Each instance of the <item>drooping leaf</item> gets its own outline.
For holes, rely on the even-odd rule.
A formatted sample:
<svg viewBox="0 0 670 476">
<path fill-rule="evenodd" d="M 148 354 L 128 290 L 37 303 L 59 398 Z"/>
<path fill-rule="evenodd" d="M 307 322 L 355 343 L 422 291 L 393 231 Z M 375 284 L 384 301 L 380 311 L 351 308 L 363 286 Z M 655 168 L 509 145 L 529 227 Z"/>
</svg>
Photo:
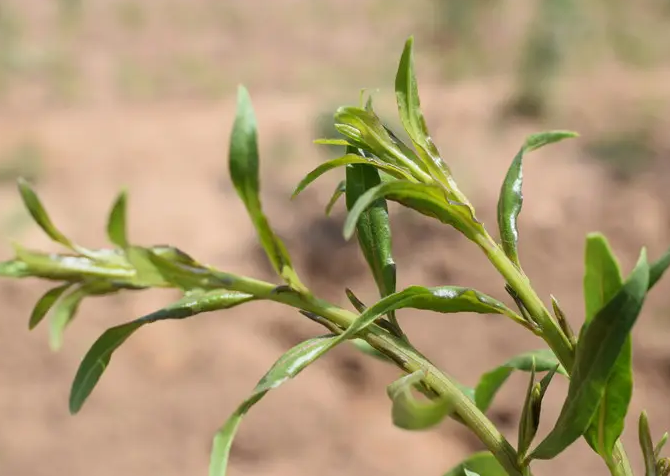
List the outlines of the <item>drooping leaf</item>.
<svg viewBox="0 0 670 476">
<path fill-rule="evenodd" d="M 425 372 L 421 370 L 400 378 L 387 388 L 387 394 L 393 403 L 392 408 L 392 418 L 394 425 L 400 428 L 410 430 L 421 430 L 431 428 L 439 423 L 454 410 L 453 406 L 447 399 L 442 398 L 425 402 L 420 401 L 412 395 L 412 388 L 419 383 L 425 376 Z"/>
<path fill-rule="evenodd" d="M 638 425 L 639 441 L 645 465 L 645 476 L 657 476 L 656 467 L 656 457 L 654 451 L 654 447 L 649 426 L 647 415 L 645 411 L 643 411 L 640 416 Z"/>
<path fill-rule="evenodd" d="M 107 367 L 115 350 L 123 344 L 136 330 L 145 325 L 157 321 L 171 319 L 182 319 L 202 313 L 223 309 L 227 309 L 252 300 L 253 296 L 247 294 L 223 290 L 216 290 L 207 292 L 191 294 L 160 310 L 138 319 L 109 329 L 100 336 L 87 353 L 80 365 L 71 388 L 69 404 L 71 413 L 77 413 L 81 408 Z"/>
<path fill-rule="evenodd" d="M 115 286 L 109 282 L 105 281 L 92 281 L 78 286 L 60 300 L 53 309 L 53 316 L 50 322 L 50 326 L 49 343 L 52 350 L 57 351 L 62 347 L 64 331 L 76 316 L 79 306 L 84 299 L 89 296 L 98 296 L 112 293 L 116 291 Z"/>
<path fill-rule="evenodd" d="M 522 207 L 523 199 L 522 186 L 523 182 L 522 163 L 525 154 L 549 144 L 577 136 L 575 132 L 563 131 L 550 131 L 529 136 L 513 160 L 503 182 L 498 202 L 497 215 L 502 247 L 508 257 L 520 269 L 518 254 L 518 231 L 517 220 Z"/>
<path fill-rule="evenodd" d="M 382 299 L 396 291 L 396 266 L 392 254 L 392 244 L 390 223 L 387 205 L 383 198 L 379 198 L 370 204 L 360 215 L 356 223 L 356 229 L 359 246 L 367 262 Z M 369 190 L 381 184 L 378 171 L 370 165 L 359 164 L 347 166 L 346 173 L 347 188 L 346 193 L 346 205 L 349 210 L 354 207 L 358 199 Z M 389 312 L 389 319 L 396 335 L 402 335 L 402 332 L 393 312 Z M 348 150 L 351 154 L 354 150 Z"/>
<path fill-rule="evenodd" d="M 629 335 L 626 341 L 608 379 L 601 402 L 590 426 L 585 434 L 586 440 L 593 449 L 604 457 L 611 457 L 616 442 L 623 431 L 625 419 L 633 391 L 632 356 L 632 343 Z M 591 322 L 596 313 L 612 299 L 621 288 L 623 280 L 618 262 L 611 249 L 607 240 L 602 234 L 592 233 L 587 236 L 585 259 L 584 294 L 586 311 L 585 325 Z"/>
<path fill-rule="evenodd" d="M 346 181 L 343 180 L 339 182 L 334 191 L 325 209 L 326 216 L 330 215 L 334 206 L 342 195 L 346 192 Z"/>
<path fill-rule="evenodd" d="M 643 304 L 649 284 L 649 266 L 646 259 L 646 252 L 644 248 L 634 270 L 616 295 L 600 310 L 589 324 L 583 328 L 577 345 L 574 368 L 571 377 L 568 394 L 556 424 L 550 433 L 530 456 L 535 459 L 549 459 L 554 457 L 587 431 L 602 399 L 609 378 L 619 356 L 624 347 Z"/>
<path fill-rule="evenodd" d="M 563 367 L 559 365 L 559 361 L 553 352 L 549 349 L 541 349 L 520 354 L 514 357 L 502 365 L 482 375 L 475 389 L 475 402 L 477 406 L 481 411 L 486 412 L 489 408 L 496 394 L 515 369 L 516 370 L 530 372 L 534 361 L 536 372 L 547 372 L 557 368 L 557 373 L 567 376 L 567 373 Z"/>
<path fill-rule="evenodd" d="M 43 319 L 52 307 L 61 296 L 73 283 L 68 282 L 60 286 L 48 290 L 37 302 L 31 314 L 29 321 L 29 329 L 31 330 L 35 328 Z"/>
<path fill-rule="evenodd" d="M 251 395 L 242 403 L 221 428 L 214 438 L 209 471 L 209 476 L 226 476 L 229 455 L 235 434 L 244 415 L 255 404 L 268 392 L 294 377 L 320 357 L 331 347 L 335 337 L 331 336 L 320 336 L 303 342 L 294 347 L 280 357 L 255 387 Z"/>
<path fill-rule="evenodd" d="M 345 222 L 344 235 L 347 240 L 352 236 L 359 218 L 366 209 L 379 198 L 385 198 L 399 203 L 430 217 L 435 218 L 446 224 L 453 226 L 471 239 L 483 231 L 482 225 L 474 221 L 470 208 L 464 205 L 447 201 L 444 190 L 436 186 L 412 183 L 401 181 L 385 182 L 365 192 L 351 209 Z"/>
<path fill-rule="evenodd" d="M 660 258 L 653 263 L 650 268 L 650 272 L 649 289 L 651 289 L 661 278 L 670 265 L 670 249 L 668 249 Z"/>
<path fill-rule="evenodd" d="M 117 197 L 109 215 L 107 226 L 107 233 L 111 242 L 120 248 L 125 248 L 129 246 L 127 237 L 126 222 L 127 193 L 124 189 Z"/>
<path fill-rule="evenodd" d="M 385 171 L 396 178 L 408 180 L 412 181 L 414 179 L 402 169 L 394 165 L 382 162 L 372 157 L 366 157 L 349 152 L 345 156 L 330 160 L 321 164 L 308 174 L 299 184 L 293 193 L 292 197 L 295 197 L 303 191 L 306 187 L 323 174 L 329 171 L 339 167 L 355 164 L 363 164 L 371 167 L 378 168 Z M 347 150 L 350 151 L 349 147 Z"/>
<path fill-rule="evenodd" d="M 400 117 L 404 127 L 422 159 L 425 166 L 436 180 L 450 176 L 449 167 L 443 162 L 435 145 L 428 131 L 424 116 L 422 114 L 414 66 L 413 51 L 413 37 L 410 37 L 406 42 L 396 75 L 395 84 L 396 98 Z"/>
<path fill-rule="evenodd" d="M 231 135 L 229 155 L 229 168 L 232 181 L 237 192 L 244 203 L 258 234 L 259 240 L 276 272 L 291 286 L 300 290 L 304 288 L 293 269 L 289 255 L 283 243 L 275 234 L 271 228 L 262 210 L 259 192 L 259 160 L 257 138 L 257 127 L 255 115 L 248 92 L 244 86 L 238 88 L 237 111 Z"/>
<path fill-rule="evenodd" d="M 491 453 L 487 451 L 474 453 L 457 466 L 443 475 L 446 476 L 468 476 L 475 474 L 482 476 L 508 476 L 508 474 L 502 466 Z"/>
</svg>

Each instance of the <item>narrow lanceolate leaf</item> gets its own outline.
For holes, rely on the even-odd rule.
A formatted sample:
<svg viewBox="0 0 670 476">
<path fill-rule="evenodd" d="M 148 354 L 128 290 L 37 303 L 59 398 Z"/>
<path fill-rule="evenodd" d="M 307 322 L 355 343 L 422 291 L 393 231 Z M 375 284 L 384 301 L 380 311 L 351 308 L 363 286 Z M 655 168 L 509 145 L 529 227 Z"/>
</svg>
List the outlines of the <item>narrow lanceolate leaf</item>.
<svg viewBox="0 0 670 476">
<path fill-rule="evenodd" d="M 670 249 L 668 249 L 660 258 L 651 265 L 650 270 L 650 274 L 649 289 L 651 289 L 661 278 L 670 265 Z"/>
<path fill-rule="evenodd" d="M 418 385 L 425 376 L 425 371 L 418 371 L 402 377 L 387 387 L 387 394 L 392 401 L 392 418 L 394 425 L 400 428 L 410 430 L 421 430 L 430 428 L 438 424 L 447 416 L 453 412 L 453 406 L 448 400 L 443 398 L 429 401 L 421 401 L 412 395 L 412 388 L 416 385 Z"/>
<path fill-rule="evenodd" d="M 657 444 L 654 449 L 654 453 L 657 460 L 661 457 L 661 453 L 664 447 L 668 440 L 669 436 L 667 432 L 665 433 L 664 433 L 662 437 Z"/>
<path fill-rule="evenodd" d="M 530 372 L 534 361 L 536 372 L 546 372 L 556 369 L 557 373 L 567 376 L 565 369 L 560 364 L 554 353 L 548 349 L 542 349 L 523 353 L 516 356 L 511 359 L 504 364 L 482 375 L 475 389 L 475 402 L 477 406 L 481 411 L 486 412 L 489 408 L 496 394 L 512 373 L 515 370 Z"/>
<path fill-rule="evenodd" d="M 257 139 L 257 127 L 256 120 L 249 95 L 246 89 L 240 85 L 238 92 L 237 112 L 231 135 L 229 155 L 229 169 L 233 183 L 238 194 L 244 203 L 255 227 L 260 241 L 275 271 L 283 277 L 287 283 L 296 289 L 304 289 L 293 269 L 289 255 L 283 243 L 275 234 L 271 228 L 262 210 L 259 192 L 259 159 Z"/>
<path fill-rule="evenodd" d="M 585 435 L 586 440 L 593 449 L 604 457 L 611 457 L 614 446 L 624 429 L 624 422 L 632 395 L 633 387 L 632 358 L 632 343 L 629 335 L 626 341 L 608 379 L 599 407 Z M 618 262 L 612 251 L 606 238 L 601 234 L 594 233 L 587 236 L 585 259 L 584 294 L 586 312 L 585 325 L 588 326 L 597 312 L 607 304 L 621 288 L 623 280 Z"/>
<path fill-rule="evenodd" d="M 382 162 L 374 158 L 356 154 L 351 151 L 356 149 L 348 148 L 348 153 L 341 157 L 324 162 L 309 173 L 298 185 L 293 193 L 293 198 L 300 193 L 310 184 L 323 174 L 329 171 L 339 167 L 355 164 L 363 164 L 371 167 L 380 169 L 397 178 L 413 181 L 414 179 L 406 172 L 402 169 L 394 165 Z"/>
<path fill-rule="evenodd" d="M 638 425 L 639 437 L 639 441 L 645 465 L 645 476 L 657 476 L 656 467 L 656 457 L 654 451 L 654 447 L 649 426 L 647 415 L 645 411 L 643 411 L 640 416 Z"/>
<path fill-rule="evenodd" d="M 226 476 L 230 451 L 234 437 L 244 415 L 269 391 L 277 387 L 295 376 L 320 357 L 332 346 L 335 336 L 321 336 L 302 342 L 281 356 L 259 382 L 251 394 L 237 409 L 221 428 L 214 438 L 209 471 L 209 476 Z"/>
<path fill-rule="evenodd" d="M 556 425 L 545 439 L 530 456 L 535 459 L 552 459 L 587 431 L 602 400 L 609 378 L 624 347 L 641 309 L 647 292 L 649 279 L 649 266 L 646 259 L 646 251 L 643 250 L 635 268 L 620 290 L 596 315 L 581 333 L 576 350 L 575 362 L 568 393 Z"/>
<path fill-rule="evenodd" d="M 124 248 L 128 247 L 127 231 L 126 222 L 127 193 L 124 189 L 117 197 L 109 215 L 107 226 L 107 233 L 111 242 L 120 248 Z"/>
<path fill-rule="evenodd" d="M 508 474 L 496 459 L 493 454 L 487 451 L 474 453 L 460 464 L 443 475 L 446 476 L 469 476 L 473 474 L 483 476 L 508 476 Z"/>
<path fill-rule="evenodd" d="M 392 246 L 390 221 L 386 202 L 382 197 L 373 202 L 362 212 L 357 221 L 356 228 L 358 242 L 382 298 L 396 292 L 396 266 L 392 254 Z M 368 165 L 349 165 L 346 170 L 346 180 L 348 185 L 346 192 L 346 205 L 349 210 L 354 207 L 357 201 L 366 191 L 379 185 L 381 180 L 376 169 Z M 390 311 L 389 319 L 397 335 L 402 335 L 394 313 Z"/>
<path fill-rule="evenodd" d="M 62 295 L 73 283 L 67 283 L 60 286 L 53 288 L 48 291 L 39 299 L 32 312 L 29 321 L 29 329 L 31 330 L 35 328 L 43 319 L 56 302 Z"/>
<path fill-rule="evenodd" d="M 349 288 L 345 288 L 345 292 L 348 299 L 352 305 L 359 313 L 364 313 L 367 308 L 367 307 Z"/>
<path fill-rule="evenodd" d="M 357 201 L 350 211 L 345 222 L 344 231 L 345 238 L 349 239 L 353 234 L 358 220 L 363 212 L 379 198 L 385 198 L 399 203 L 430 217 L 435 218 L 444 223 L 453 226 L 470 239 L 474 239 L 476 235 L 483 232 L 483 226 L 479 223 L 475 222 L 468 206 L 448 201 L 442 188 L 435 186 L 398 181 L 393 182 L 384 182 L 377 186 L 366 191 Z"/>
<path fill-rule="evenodd" d="M 535 377 L 534 366 L 531 370 L 531 374 L 530 383 L 520 421 L 519 430 L 519 439 L 518 452 L 524 458 L 535 436 L 540 423 L 542 404 L 543 399 L 547 389 L 555 374 L 558 369 L 558 365 L 548 372 L 540 382 L 535 382 Z"/>
<path fill-rule="evenodd" d="M 68 248 L 79 251 L 77 246 L 62 233 L 58 230 L 49 217 L 38 196 L 26 180 L 19 178 L 18 183 L 19 191 L 25 206 L 35 221 L 50 238 Z"/>
<path fill-rule="evenodd" d="M 333 208 L 342 195 L 346 192 L 346 181 L 343 180 L 339 182 L 326 206 L 325 211 L 326 216 L 329 216 L 331 213 Z"/>
<path fill-rule="evenodd" d="M 400 117 L 404 127 L 431 175 L 437 180 L 443 179 L 450 175 L 447 165 L 443 162 L 435 145 L 429 133 L 421 108 L 416 77 L 414 69 L 413 46 L 413 37 L 410 37 L 406 42 L 396 75 L 395 84 L 396 98 Z"/>
<path fill-rule="evenodd" d="M 497 215 L 502 247 L 506 254 L 516 266 L 520 267 L 518 255 L 518 216 L 521 210 L 523 201 L 522 186 L 523 182 L 522 163 L 525 153 L 533 151 L 546 145 L 577 136 L 577 134 L 567 131 L 550 131 L 529 136 L 513 160 L 502 185 L 498 203 Z"/>
<path fill-rule="evenodd" d="M 98 296 L 112 293 L 117 290 L 113 285 L 105 281 L 94 281 L 89 283 L 85 283 L 76 287 L 73 291 L 66 295 L 57 303 L 53 309 L 53 316 L 50 323 L 49 343 L 52 350 L 57 351 L 62 347 L 64 331 L 76 316 L 79 307 L 82 301 L 88 296 Z"/>
<path fill-rule="evenodd" d="M 216 290 L 207 292 L 192 294 L 160 310 L 133 321 L 108 329 L 93 345 L 84 358 L 80 365 L 71 388 L 69 404 L 71 413 L 77 413 L 83 405 L 109 364 L 114 351 L 119 347 L 137 330 L 144 325 L 161 320 L 186 318 L 198 314 L 223 309 L 227 309 L 252 300 L 253 296 L 247 294 L 229 291 Z"/>
</svg>

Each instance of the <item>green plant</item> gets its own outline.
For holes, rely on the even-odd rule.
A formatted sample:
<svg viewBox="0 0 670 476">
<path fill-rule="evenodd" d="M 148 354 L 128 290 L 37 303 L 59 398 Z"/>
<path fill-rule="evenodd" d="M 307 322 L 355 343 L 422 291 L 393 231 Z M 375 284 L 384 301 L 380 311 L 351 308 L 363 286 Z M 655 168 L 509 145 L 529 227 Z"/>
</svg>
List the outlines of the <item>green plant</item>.
<svg viewBox="0 0 670 476">
<path fill-rule="evenodd" d="M 245 413 L 271 390 L 296 375 L 337 345 L 346 342 L 399 368 L 405 375 L 388 387 L 394 424 L 409 430 L 427 429 L 449 417 L 468 427 L 486 447 L 446 474 L 529 476 L 533 460 L 554 458 L 582 436 L 604 461 L 613 476 L 629 476 L 633 473 L 620 440 L 632 391 L 630 334 L 647 294 L 670 264 L 670 251 L 650 266 L 644 248 L 633 271 L 625 279 L 605 237 L 594 232 L 586 239 L 585 322 L 575 336 L 555 297 L 550 310 L 532 287 L 519 259 L 517 221 L 522 205 L 522 161 L 529 152 L 576 135 L 568 131 L 553 131 L 530 136 L 516 154 L 502 185 L 498 207 L 499 243 L 489 234 L 441 158 L 421 113 L 410 38 L 402 55 L 395 84 L 399 115 L 412 145 L 405 144 L 377 118 L 370 100 L 365 105 L 339 107 L 335 113 L 336 128 L 345 138 L 318 141 L 347 147 L 345 156 L 327 161 L 306 176 L 296 189 L 295 195 L 328 170 L 345 167 L 344 195 L 348 213 L 343 232 L 347 238 L 356 236 L 382 298 L 368 308 L 348 289 L 347 293 L 356 313 L 317 298 L 301 280 L 284 245 L 274 233 L 263 211 L 259 191 L 259 168 L 256 123 L 248 92 L 241 86 L 230 145 L 229 171 L 236 190 L 245 205 L 268 258 L 283 283 L 279 285 L 214 269 L 171 246 L 142 247 L 129 241 L 126 226 L 126 193 L 120 193 L 109 215 L 107 230 L 114 249 L 91 250 L 71 241 L 54 226 L 33 190 L 24 179 L 19 181 L 20 194 L 34 219 L 50 237 L 70 250 L 68 254 L 47 254 L 15 246 L 16 257 L 0 266 L 1 275 L 18 278 L 37 277 L 61 283 L 41 297 L 29 318 L 30 329 L 38 325 L 52 308 L 51 345 L 58 348 L 80 302 L 86 297 L 154 287 L 177 288 L 183 292 L 183 298 L 151 314 L 107 330 L 93 345 L 82 361 L 72 384 L 69 405 L 72 413 L 78 413 L 106 369 L 114 353 L 137 329 L 158 320 L 183 319 L 202 313 L 230 308 L 255 300 L 269 300 L 289 305 L 328 330 L 327 334 L 311 338 L 288 351 L 273 366 L 215 436 L 209 475 L 225 475 L 233 437 Z M 467 312 L 503 315 L 544 340 L 548 347 L 521 354 L 482 376 L 475 389 L 467 388 L 437 368 L 410 343 L 395 313 L 405 307 L 445 313 Z M 506 281 L 506 290 L 518 309 L 469 287 L 447 286 L 429 288 L 417 285 L 397 291 L 387 199 L 454 227 L 484 253 Z M 498 390 L 515 370 L 531 373 L 519 426 L 517 446 L 507 440 L 485 414 Z M 543 395 L 556 374 L 569 379 L 569 390 L 557 422 L 543 441 L 531 447 L 540 420 Z M 644 413 L 639 420 L 639 435 L 648 475 L 669 476 L 670 460 L 659 455 L 668 435 L 654 446 Z M 546 375 L 536 382 L 538 372 Z"/>
</svg>

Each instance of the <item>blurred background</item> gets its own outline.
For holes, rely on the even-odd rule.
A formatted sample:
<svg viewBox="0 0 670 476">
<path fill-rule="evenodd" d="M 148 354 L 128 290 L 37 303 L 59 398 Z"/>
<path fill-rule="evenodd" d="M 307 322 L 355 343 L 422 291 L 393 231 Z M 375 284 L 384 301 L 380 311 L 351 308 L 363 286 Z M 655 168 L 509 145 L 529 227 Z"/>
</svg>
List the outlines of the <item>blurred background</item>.
<svg viewBox="0 0 670 476">
<path fill-rule="evenodd" d="M 0 227 L 3 259 L 10 259 L 12 240 L 38 249 L 57 250 L 29 219 L 20 202 L 14 182 L 19 175 L 32 180 L 56 224 L 71 238 L 87 246 L 105 246 L 105 216 L 119 188 L 128 186 L 131 239 L 144 245 L 170 243 L 221 269 L 274 280 L 227 174 L 227 149 L 238 83 L 248 86 L 259 118 L 263 201 L 271 222 L 285 240 L 303 277 L 320 296 L 346 306 L 345 285 L 369 303 L 376 299 L 375 289 L 355 245 L 342 241 L 343 204 L 327 219 L 322 210 L 341 175 L 332 172 L 291 203 L 289 194 L 303 175 L 335 152 L 312 144 L 316 137 L 334 137 L 331 114 L 340 104 L 357 104 L 361 88 L 373 90 L 377 107 L 391 125 L 398 125 L 393 92 L 395 69 L 406 38 L 415 34 L 418 78 L 426 117 L 436 143 L 491 232 L 495 230 L 495 203 L 506 169 L 527 134 L 547 129 L 573 129 L 582 137 L 532 153 L 525 164 L 525 201 L 520 226 L 521 261 L 544 299 L 556 294 L 575 328 L 581 324 L 584 233 L 606 232 L 627 274 L 644 244 L 655 259 L 670 243 L 670 4 L 665 0 L 417 0 L 345 0 L 313 2 L 289 0 L 0 0 Z M 86 300 L 59 353 L 48 350 L 46 325 L 29 334 L 26 324 L 33 305 L 48 286 L 38 281 L 1 281 L 0 338 L 0 474 L 4 476 L 206 475 L 212 434 L 280 354 L 295 343 L 322 331 L 290 309 L 262 302 L 184 322 L 166 322 L 142 330 L 122 348 L 81 414 L 70 417 L 66 397 L 80 359 L 103 329 L 157 309 L 177 297 L 173 292 L 155 291 Z M 393 428 L 385 386 L 398 376 L 393 368 L 366 359 L 345 345 L 263 400 L 243 423 L 232 453 L 231 475 L 440 475 L 480 444 L 460 426 L 450 421 L 429 432 L 411 433 Z M 542 347 L 542 342 L 499 317 L 402 311 L 399 316 L 416 346 L 466 385 L 518 352 Z M 478 251 L 451 229 L 391 205 L 400 285 L 471 285 L 505 300 L 502 282 Z M 635 422 L 641 409 L 648 409 L 655 436 L 670 428 L 670 280 L 655 287 L 634 335 L 636 390 L 625 440 L 637 469 L 642 471 Z M 502 391 L 489 415 L 514 442 L 527 375 L 517 375 Z M 552 463 L 539 463 L 537 474 L 607 474 L 583 441 Z M 558 414 L 566 386 L 559 380 L 549 392 L 541 434 L 547 432 Z"/>
</svg>

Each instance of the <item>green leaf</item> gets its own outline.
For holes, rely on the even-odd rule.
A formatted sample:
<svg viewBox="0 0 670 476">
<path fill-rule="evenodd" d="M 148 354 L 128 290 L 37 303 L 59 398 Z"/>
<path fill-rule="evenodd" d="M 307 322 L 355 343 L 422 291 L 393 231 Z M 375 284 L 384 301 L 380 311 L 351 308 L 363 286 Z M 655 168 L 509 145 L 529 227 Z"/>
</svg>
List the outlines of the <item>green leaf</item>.
<svg viewBox="0 0 670 476">
<path fill-rule="evenodd" d="M 348 299 L 353 306 L 359 313 L 364 313 L 367 308 L 367 307 L 353 292 L 353 291 L 346 287 L 345 292 L 345 293 Z"/>
<path fill-rule="evenodd" d="M 486 412 L 489 408 L 496 394 L 514 370 L 530 372 L 535 361 L 535 372 L 542 372 L 551 371 L 557 368 L 557 372 L 562 375 L 567 376 L 568 374 L 560 364 L 554 353 L 548 349 L 541 349 L 520 354 L 514 357 L 502 365 L 482 375 L 475 389 L 475 402 L 477 406 L 481 411 Z"/>
<path fill-rule="evenodd" d="M 392 408 L 392 418 L 394 425 L 400 428 L 410 430 L 421 430 L 433 427 L 438 424 L 447 416 L 452 413 L 454 409 L 452 404 L 446 399 L 442 398 L 426 402 L 422 402 L 412 395 L 412 388 L 416 385 L 420 384 L 422 379 L 425 378 L 425 371 L 420 370 L 400 378 L 387 388 L 387 394 L 393 403 Z"/>
<path fill-rule="evenodd" d="M 667 442 L 669 437 L 668 432 L 664 433 L 662 437 L 657 444 L 654 449 L 654 453 L 657 460 L 661 457 L 661 452 L 663 448 Z"/>
<path fill-rule="evenodd" d="M 339 182 L 334 191 L 325 209 L 326 216 L 330 215 L 334 206 L 342 195 L 346 192 L 346 181 L 343 180 Z"/>
<path fill-rule="evenodd" d="M 346 239 L 351 238 L 362 213 L 378 199 L 383 198 L 394 201 L 428 216 L 455 227 L 467 237 L 473 239 L 478 234 L 483 232 L 483 228 L 480 223 L 475 222 L 468 206 L 447 201 L 444 190 L 438 186 L 410 183 L 402 181 L 384 182 L 377 186 L 366 191 L 357 201 L 350 211 L 345 222 L 344 235 Z"/>
<path fill-rule="evenodd" d="M 645 476 L 657 476 L 656 465 L 656 458 L 647 416 L 646 412 L 644 410 L 640 416 L 638 425 L 639 435 L 639 441 L 642 452 L 645 465 Z"/>
<path fill-rule="evenodd" d="M 111 242 L 120 248 L 125 248 L 129 246 L 127 237 L 126 222 L 126 215 L 127 193 L 124 189 L 118 196 L 113 206 L 108 219 L 107 232 L 109 238 Z"/>
<path fill-rule="evenodd" d="M 577 346 L 574 367 L 567 396 L 555 427 L 530 456 L 535 459 L 552 459 L 587 431 L 602 399 L 610 376 L 632 330 L 643 304 L 648 287 L 649 277 L 649 267 L 646 257 L 646 251 L 643 249 L 635 269 L 616 295 L 601 309 L 587 326 L 583 327 Z"/>
<path fill-rule="evenodd" d="M 595 451 L 605 457 L 611 457 L 616 442 L 623 431 L 626 416 L 633 390 L 632 357 L 632 343 L 630 337 L 628 337 L 610 375 L 599 407 L 585 436 L 588 443 Z M 602 234 L 592 233 L 587 236 L 585 259 L 584 294 L 586 309 L 585 325 L 591 322 L 596 313 L 610 301 L 622 287 L 623 279 L 619 265 L 606 239 Z"/>
<path fill-rule="evenodd" d="M 272 230 L 262 210 L 259 192 L 259 160 L 257 138 L 257 127 L 256 120 L 249 95 L 245 87 L 240 86 L 238 90 L 237 111 L 231 135 L 229 155 L 229 169 L 234 186 L 238 194 L 244 203 L 255 227 L 260 241 L 275 271 L 291 286 L 297 290 L 305 290 L 293 269 L 289 255 L 283 243 Z"/>
<path fill-rule="evenodd" d="M 33 274 L 30 271 L 29 266 L 23 261 L 19 259 L 14 259 L 6 261 L 0 263 L 0 276 L 5 277 L 20 278 L 30 276 Z"/>
<path fill-rule="evenodd" d="M 349 145 L 351 145 L 348 141 L 341 139 L 317 139 L 313 141 L 314 144 L 323 145 L 351 146 Z"/>
<path fill-rule="evenodd" d="M 668 249 L 661 257 L 651 265 L 650 270 L 650 274 L 649 289 L 651 289 L 661 278 L 670 265 L 670 249 Z"/>
<path fill-rule="evenodd" d="M 569 138 L 577 137 L 577 133 L 566 131 L 550 131 L 529 136 L 515 157 L 504 179 L 498 202 L 497 215 L 502 247 L 508 257 L 520 269 L 518 254 L 518 216 L 521 210 L 523 201 L 522 186 L 523 182 L 522 163 L 525 154 L 549 144 Z"/>
<path fill-rule="evenodd" d="M 435 179 L 445 178 L 450 175 L 449 167 L 443 162 L 435 145 L 428 131 L 424 116 L 421 111 L 420 101 L 414 68 L 413 47 L 413 37 L 410 37 L 406 42 L 396 75 L 395 85 L 396 97 L 400 117 L 404 127 L 422 159 L 426 168 Z"/>
<path fill-rule="evenodd" d="M 383 361 L 388 363 L 390 360 L 387 356 L 383 354 L 373 347 L 367 342 L 361 339 L 353 339 L 350 341 L 354 347 L 361 352 L 367 355 Z"/>
<path fill-rule="evenodd" d="M 167 307 L 138 319 L 109 329 L 101 335 L 85 356 L 80 365 L 71 388 L 69 404 L 71 413 L 77 413 L 83 405 L 109 364 L 114 351 L 124 343 L 136 330 L 145 325 L 157 321 L 171 319 L 181 319 L 207 312 L 230 308 L 254 299 L 251 295 L 237 292 L 222 290 L 216 290 L 203 293 L 196 293 L 185 297 Z"/>
<path fill-rule="evenodd" d="M 225 476 L 227 469 L 230 451 L 234 437 L 244 415 L 254 405 L 268 392 L 294 377 L 324 354 L 333 344 L 335 337 L 331 336 L 321 336 L 307 340 L 297 345 L 281 356 L 259 382 L 249 397 L 242 403 L 221 428 L 214 438 L 209 471 L 209 476 Z"/>
<path fill-rule="evenodd" d="M 548 372 L 540 382 L 535 382 L 535 367 L 533 362 L 531 369 L 531 376 L 526 398 L 520 421 L 519 428 L 518 451 L 521 457 L 525 456 L 535 436 L 540 423 L 542 402 L 547 389 L 555 374 L 559 367 L 558 365 Z"/>
<path fill-rule="evenodd" d="M 50 331 L 49 340 L 50 346 L 53 351 L 58 351 L 62 347 L 64 331 L 76 316 L 79 307 L 81 303 L 86 297 L 95 295 L 99 296 L 115 292 L 117 289 L 114 285 L 106 281 L 94 281 L 79 285 L 71 292 L 63 297 L 55 306 L 53 310 L 53 316 L 50 323 Z"/>
<path fill-rule="evenodd" d="M 71 249 L 76 249 L 75 245 L 57 229 L 51 220 L 37 195 L 28 182 L 22 178 L 18 178 L 18 185 L 19 191 L 25 206 L 35 221 L 51 239 Z"/>
<path fill-rule="evenodd" d="M 508 476 L 508 474 L 491 453 L 487 451 L 474 453 L 460 464 L 443 475 L 446 476 L 468 476 L 471 474 L 478 474 L 482 476 Z"/>
<path fill-rule="evenodd" d="M 381 297 L 386 297 L 396 291 L 396 266 L 392 254 L 392 245 L 390 221 L 386 202 L 383 198 L 379 198 L 368 206 L 361 214 L 356 223 L 357 236 L 359 245 L 373 276 Z M 368 165 L 349 165 L 346 170 L 346 179 L 348 186 L 346 192 L 346 205 L 349 210 L 354 207 L 358 199 L 368 190 L 381 184 L 381 180 L 376 169 Z M 401 336 L 403 335 L 394 313 L 390 312 L 388 316 L 396 335 Z"/>
<path fill-rule="evenodd" d="M 320 176 L 329 171 L 339 167 L 355 164 L 362 164 L 381 169 L 393 176 L 400 179 L 413 180 L 411 176 L 402 169 L 394 165 L 382 162 L 372 157 L 367 157 L 353 153 L 349 147 L 346 155 L 323 163 L 310 172 L 299 184 L 293 193 L 292 198 L 296 197 L 300 193 L 310 184 Z"/>
<path fill-rule="evenodd" d="M 51 289 L 44 294 L 37 302 L 31 314 L 29 321 L 29 329 L 31 330 L 35 328 L 43 319 L 52 307 L 61 296 L 73 283 L 68 282 L 60 286 Z"/>
</svg>

